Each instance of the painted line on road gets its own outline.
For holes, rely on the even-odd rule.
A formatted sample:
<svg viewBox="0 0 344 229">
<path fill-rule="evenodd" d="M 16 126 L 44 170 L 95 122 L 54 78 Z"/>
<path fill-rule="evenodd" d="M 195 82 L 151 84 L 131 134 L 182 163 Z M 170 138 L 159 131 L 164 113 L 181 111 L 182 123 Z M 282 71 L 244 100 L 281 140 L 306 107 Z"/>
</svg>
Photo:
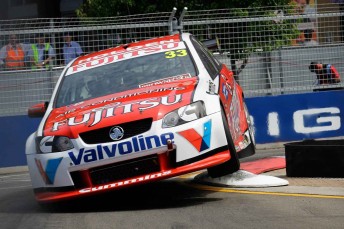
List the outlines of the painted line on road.
<svg viewBox="0 0 344 229">
<path fill-rule="evenodd" d="M 244 190 L 232 189 L 228 188 L 211 186 L 199 184 L 191 183 L 193 181 L 189 180 L 192 179 L 197 175 L 201 173 L 202 172 L 198 171 L 196 172 L 180 176 L 178 177 L 184 180 L 182 184 L 190 187 L 202 190 L 209 191 L 223 192 L 232 193 L 245 194 L 266 195 L 282 196 L 301 197 L 317 198 L 338 199 L 344 199 L 344 196 L 340 195 L 331 195 L 309 194 L 296 193 L 274 192 L 252 191 Z"/>
<path fill-rule="evenodd" d="M 28 179 L 24 180 L 22 179 L 18 179 L 20 180 L 0 180 L 0 183 L 10 183 L 13 182 L 11 183 L 16 182 L 29 182 L 32 180 Z"/>
<path fill-rule="evenodd" d="M 12 187 L 0 188 L 0 190 L 4 190 L 7 189 L 5 190 L 10 189 L 17 189 L 24 188 L 33 187 L 30 185 L 26 186 L 20 186 Z"/>
<path fill-rule="evenodd" d="M 300 197 L 318 198 L 337 199 L 344 199 L 344 196 L 325 195 L 313 194 L 309 194 L 291 193 L 271 192 L 254 191 L 240 190 L 226 188 L 218 187 L 213 187 L 204 185 L 194 184 L 188 184 L 184 183 L 184 185 L 192 187 L 198 189 L 209 191 L 225 192 L 230 193 L 246 194 L 265 195 L 283 196 Z"/>
<path fill-rule="evenodd" d="M 0 175 L 0 179 L 4 178 L 19 177 L 25 176 L 29 177 L 29 175 L 27 174 L 13 174 L 9 175 L 2 175 L 4 176 Z"/>
</svg>

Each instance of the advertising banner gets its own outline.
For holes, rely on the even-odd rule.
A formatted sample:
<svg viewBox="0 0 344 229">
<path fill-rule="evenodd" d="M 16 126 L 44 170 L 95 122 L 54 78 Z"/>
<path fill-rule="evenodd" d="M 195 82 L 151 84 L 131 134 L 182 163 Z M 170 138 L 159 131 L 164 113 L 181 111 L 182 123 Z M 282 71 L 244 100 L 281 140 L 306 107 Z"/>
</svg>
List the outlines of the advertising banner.
<svg viewBox="0 0 344 229">
<path fill-rule="evenodd" d="M 259 97 L 247 99 L 247 105 L 254 122 L 256 141 L 258 144 L 282 142 L 295 141 L 307 139 L 327 138 L 332 137 L 344 136 L 344 129 L 343 125 L 344 115 L 344 102 L 344 90 L 339 91 L 329 91 L 290 95 L 286 95 L 263 97 Z"/>
</svg>

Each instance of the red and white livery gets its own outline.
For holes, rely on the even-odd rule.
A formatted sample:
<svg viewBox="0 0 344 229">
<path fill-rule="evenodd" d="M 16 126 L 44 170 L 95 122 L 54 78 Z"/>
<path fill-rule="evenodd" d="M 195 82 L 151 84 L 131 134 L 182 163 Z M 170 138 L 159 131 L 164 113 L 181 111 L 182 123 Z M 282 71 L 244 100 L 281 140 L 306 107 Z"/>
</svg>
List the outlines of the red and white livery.
<svg viewBox="0 0 344 229">
<path fill-rule="evenodd" d="M 28 166 L 36 198 L 41 202 L 54 201 L 108 191 L 173 177 L 207 168 L 210 176 L 219 177 L 236 171 L 241 167 L 238 158 L 255 154 L 254 140 L 248 112 L 244 102 L 242 89 L 236 82 L 231 71 L 213 57 L 206 47 L 190 34 L 184 33 L 137 42 L 124 45 L 79 57 L 66 66 L 57 83 L 50 101 L 29 108 L 29 117 L 43 117 L 38 129 L 27 139 L 26 150 Z"/>
</svg>

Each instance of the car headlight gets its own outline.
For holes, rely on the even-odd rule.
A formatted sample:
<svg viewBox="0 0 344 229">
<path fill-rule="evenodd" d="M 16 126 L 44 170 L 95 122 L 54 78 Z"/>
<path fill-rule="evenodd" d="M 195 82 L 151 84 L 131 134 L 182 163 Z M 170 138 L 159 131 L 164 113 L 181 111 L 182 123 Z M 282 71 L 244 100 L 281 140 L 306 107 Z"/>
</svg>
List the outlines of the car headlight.
<svg viewBox="0 0 344 229">
<path fill-rule="evenodd" d="M 47 153 L 60 152 L 68 150 L 75 148 L 74 147 L 71 141 L 68 137 L 62 136 L 48 136 L 44 137 L 37 137 L 36 140 L 36 145 L 39 153 Z"/>
<path fill-rule="evenodd" d="M 206 116 L 206 110 L 203 101 L 198 101 L 193 103 L 186 106 L 184 106 L 165 115 L 163 119 L 162 126 L 164 128 L 172 127 L 176 126 L 195 120 Z"/>
</svg>

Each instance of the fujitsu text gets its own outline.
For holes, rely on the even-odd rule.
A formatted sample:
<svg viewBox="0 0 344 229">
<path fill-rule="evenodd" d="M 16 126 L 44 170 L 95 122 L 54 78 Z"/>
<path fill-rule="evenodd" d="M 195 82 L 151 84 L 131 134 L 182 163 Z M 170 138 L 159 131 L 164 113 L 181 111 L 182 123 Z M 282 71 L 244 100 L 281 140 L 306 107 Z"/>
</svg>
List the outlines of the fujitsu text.
<svg viewBox="0 0 344 229">
<path fill-rule="evenodd" d="M 125 114 L 133 112 L 133 109 L 137 109 L 141 112 L 148 109 L 151 109 L 160 105 L 170 106 L 178 103 L 182 101 L 182 94 L 179 94 L 171 96 L 165 96 L 157 98 L 153 98 L 142 101 L 130 103 L 123 104 L 120 102 L 111 103 L 101 107 L 93 109 L 92 111 L 81 115 L 82 116 L 68 118 L 68 119 L 53 123 L 52 131 L 58 131 L 60 126 L 66 125 L 71 126 L 84 125 L 91 122 L 90 127 L 91 127 L 99 123 L 103 118 L 107 118 L 112 117 L 116 115 L 116 113 L 120 112 L 120 114 Z"/>
</svg>

